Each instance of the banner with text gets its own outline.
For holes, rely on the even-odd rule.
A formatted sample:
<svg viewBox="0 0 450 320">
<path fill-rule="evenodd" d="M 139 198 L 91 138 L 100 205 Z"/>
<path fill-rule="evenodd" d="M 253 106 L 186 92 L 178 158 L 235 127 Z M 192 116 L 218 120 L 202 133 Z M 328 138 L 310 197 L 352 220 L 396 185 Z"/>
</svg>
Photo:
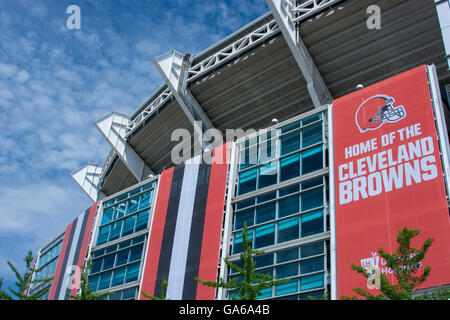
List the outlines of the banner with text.
<svg viewBox="0 0 450 320">
<path fill-rule="evenodd" d="M 419 247 L 427 237 L 431 237 L 435 239 L 423 264 L 431 266 L 431 275 L 422 287 L 430 287 L 450 282 L 450 224 L 442 166 L 426 67 L 421 66 L 340 98 L 333 102 L 333 118 L 336 218 L 337 278 L 338 297 L 356 295 L 351 289 L 357 287 L 368 289 L 373 294 L 378 293 L 376 288 L 366 286 L 366 278 L 350 269 L 350 264 L 359 264 L 365 268 L 372 266 L 393 281 L 392 271 L 377 252 L 381 247 L 391 254 L 397 247 L 396 237 L 398 231 L 405 226 L 412 229 L 420 229 L 421 233 L 412 241 L 412 246 Z"/>
</svg>

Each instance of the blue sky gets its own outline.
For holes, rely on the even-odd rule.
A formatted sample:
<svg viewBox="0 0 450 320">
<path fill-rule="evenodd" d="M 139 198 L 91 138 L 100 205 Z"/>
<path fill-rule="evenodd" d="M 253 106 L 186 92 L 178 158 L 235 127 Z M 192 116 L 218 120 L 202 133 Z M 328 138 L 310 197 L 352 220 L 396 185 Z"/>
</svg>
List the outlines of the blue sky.
<svg viewBox="0 0 450 320">
<path fill-rule="evenodd" d="M 103 163 L 110 147 L 92 123 L 113 110 L 130 114 L 150 96 L 163 82 L 152 62 L 153 58 L 174 49 L 184 53 L 196 54 L 268 11 L 264 0 L 229 0 L 225 1 L 201 0 L 97 0 L 86 1 L 70 0 L 1 0 L 0 6 L 0 277 L 4 278 L 4 289 L 13 285 L 14 278 L 5 261 L 10 260 L 17 266 L 23 266 L 23 258 L 30 248 L 34 253 L 43 245 L 64 230 L 66 225 L 92 204 L 71 178 L 69 174 L 87 162 Z M 81 8 L 81 30 L 68 30 L 66 8 L 73 4 Z"/>
</svg>

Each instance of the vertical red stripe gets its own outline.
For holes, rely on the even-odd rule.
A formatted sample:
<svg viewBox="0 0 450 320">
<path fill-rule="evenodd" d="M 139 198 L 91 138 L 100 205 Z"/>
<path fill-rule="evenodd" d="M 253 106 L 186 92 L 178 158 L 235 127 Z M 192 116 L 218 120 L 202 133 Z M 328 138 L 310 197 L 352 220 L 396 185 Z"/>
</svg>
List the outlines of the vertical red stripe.
<svg viewBox="0 0 450 320">
<path fill-rule="evenodd" d="M 88 220 L 86 225 L 85 232 L 82 236 L 81 234 L 80 237 L 83 237 L 82 242 L 82 243 L 77 262 L 77 266 L 80 267 L 84 265 L 85 260 L 87 253 L 89 242 L 90 237 L 97 208 L 98 202 L 95 203 L 95 204 L 91 206 L 88 215 Z M 75 295 L 76 295 L 79 287 L 79 282 L 78 285 L 71 290 L 70 294 Z M 80 271 L 81 272 L 82 272 L 81 268 Z M 78 281 L 81 279 L 77 279 Z"/>
<path fill-rule="evenodd" d="M 146 263 L 145 263 L 141 290 L 149 294 L 153 295 L 154 293 L 160 255 L 166 217 L 174 169 L 173 167 L 162 172 L 159 183 L 157 197 L 154 211 L 154 215 L 150 233 L 150 237 L 147 249 L 147 254 Z M 141 293 L 140 300 L 148 300 Z"/>
<path fill-rule="evenodd" d="M 62 266 L 64 262 L 64 256 L 66 255 L 68 247 L 68 244 L 71 232 L 74 232 L 73 227 L 73 220 L 66 228 L 60 253 L 59 254 L 57 265 L 54 274 L 51 286 L 49 293 L 48 300 L 54 300 L 60 276 L 63 276 L 64 274 L 61 275 L 61 272 Z"/>
<path fill-rule="evenodd" d="M 207 281 L 216 281 L 220 248 L 221 229 L 223 216 L 223 212 L 226 188 L 229 143 L 214 149 L 214 154 L 213 161 L 211 168 L 210 178 L 206 208 L 205 219 L 202 243 L 198 278 Z M 210 300 L 214 299 L 214 295 L 215 289 L 198 284 L 197 291 L 196 300 Z"/>
</svg>

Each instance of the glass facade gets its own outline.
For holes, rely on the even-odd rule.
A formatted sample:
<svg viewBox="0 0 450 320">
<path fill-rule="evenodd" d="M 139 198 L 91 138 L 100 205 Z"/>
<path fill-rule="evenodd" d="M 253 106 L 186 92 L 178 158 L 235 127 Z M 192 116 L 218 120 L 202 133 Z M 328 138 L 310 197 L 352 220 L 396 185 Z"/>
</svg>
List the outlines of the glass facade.
<svg viewBox="0 0 450 320">
<path fill-rule="evenodd" d="M 148 240 L 148 230 L 152 209 L 152 203 L 155 191 L 156 181 L 151 181 L 106 199 L 102 203 L 102 212 L 95 242 L 95 246 L 91 251 L 92 266 L 89 276 L 89 281 L 92 291 L 106 291 L 114 293 L 104 299 L 121 300 L 136 299 L 143 265 L 145 248 Z"/>
<path fill-rule="evenodd" d="M 242 251 L 242 231 L 245 222 L 248 227 L 248 237 L 254 249 L 263 250 L 268 253 L 255 258 L 257 271 L 263 273 L 268 273 L 279 279 L 291 279 L 287 283 L 266 289 L 260 299 L 270 298 L 281 299 L 306 299 L 308 295 L 321 297 L 327 286 L 327 239 L 329 239 L 327 209 L 327 175 L 325 129 L 325 116 L 321 111 L 310 116 L 296 119 L 282 124 L 262 135 L 256 136 L 238 142 L 239 163 L 237 173 L 236 195 L 233 199 L 232 243 L 230 260 L 239 265 L 239 255 Z M 233 271 L 229 270 L 229 277 L 239 277 Z"/>
<path fill-rule="evenodd" d="M 40 280 L 45 279 L 50 277 L 54 274 L 62 244 L 64 236 L 64 234 L 62 234 L 59 236 L 48 245 L 40 250 L 39 255 L 38 262 L 34 269 L 39 270 L 35 274 L 33 279 Z M 35 294 L 48 287 L 51 285 L 51 280 L 47 283 L 34 283 L 31 289 L 30 293 Z M 39 300 L 47 300 L 49 292 L 47 292 L 44 296 L 40 297 Z"/>
</svg>

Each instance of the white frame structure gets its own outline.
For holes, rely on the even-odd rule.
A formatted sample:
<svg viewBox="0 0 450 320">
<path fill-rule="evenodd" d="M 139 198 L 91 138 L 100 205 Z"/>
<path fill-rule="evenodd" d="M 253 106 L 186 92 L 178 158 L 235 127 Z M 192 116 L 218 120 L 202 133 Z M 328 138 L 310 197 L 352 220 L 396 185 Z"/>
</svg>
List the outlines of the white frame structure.
<svg viewBox="0 0 450 320">
<path fill-rule="evenodd" d="M 98 199 L 102 199 L 105 195 L 100 191 L 98 185 L 104 169 L 104 165 L 100 164 L 89 163 L 70 174 L 74 180 L 89 197 L 94 202 L 98 200 Z"/>
</svg>

